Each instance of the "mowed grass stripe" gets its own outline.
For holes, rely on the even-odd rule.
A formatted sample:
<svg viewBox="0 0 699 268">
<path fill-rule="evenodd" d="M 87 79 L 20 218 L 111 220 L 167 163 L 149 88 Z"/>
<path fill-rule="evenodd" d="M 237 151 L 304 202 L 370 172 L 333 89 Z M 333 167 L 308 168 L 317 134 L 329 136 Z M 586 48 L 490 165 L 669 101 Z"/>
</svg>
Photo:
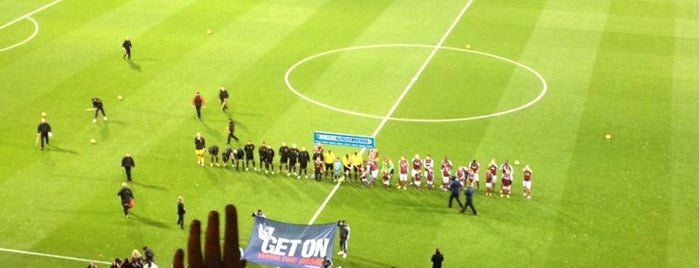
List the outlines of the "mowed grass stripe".
<svg viewBox="0 0 699 268">
<path fill-rule="evenodd" d="M 572 237 L 578 240 L 581 235 L 594 242 L 589 249 L 597 258 L 580 260 L 591 264 L 612 261 L 622 264 L 643 259 L 643 263 L 664 263 L 664 256 L 659 256 L 650 248 L 637 246 L 640 240 L 664 246 L 667 240 L 663 222 L 666 214 L 657 208 L 667 205 L 669 190 L 666 185 L 656 185 L 651 193 L 646 182 L 633 179 L 645 176 L 655 177 L 662 176 L 661 170 L 669 169 L 667 145 L 670 141 L 658 130 L 668 128 L 670 96 L 669 91 L 653 89 L 668 88 L 671 84 L 672 66 L 666 55 L 672 55 L 673 38 L 654 35 L 639 35 L 616 31 L 620 22 L 616 19 L 618 14 L 644 16 L 655 11 L 611 5 L 595 68 L 578 136 L 573 162 L 581 166 L 592 166 L 602 171 L 598 179 L 574 170 L 567 174 L 569 178 L 566 196 L 583 204 L 578 210 L 581 220 L 571 225 L 577 230 Z M 631 182 L 623 187 L 608 188 L 604 183 L 608 177 L 620 177 Z M 616 138 L 613 142 L 604 141 L 601 136 L 612 130 Z M 629 161 L 633 161 L 633 166 L 654 166 L 651 170 L 628 169 Z M 631 254 L 619 256 L 616 252 L 634 247 Z M 637 44 L 643 43 L 664 44 L 651 49 Z M 627 155 L 644 155 L 641 159 L 627 159 Z M 665 31 L 674 29 L 672 24 L 666 24 Z M 652 98 L 654 105 L 647 106 Z M 584 187 L 590 191 L 579 191 Z M 637 79 L 644 76 L 650 79 Z M 616 236 L 620 239 L 607 239 Z"/>
<path fill-rule="evenodd" d="M 684 172 L 687 163 L 696 163 L 699 159 L 692 149 L 699 147 L 698 143 L 694 137 L 699 136 L 699 130 L 694 122 L 699 121 L 695 106 L 699 101 L 699 95 L 696 90 L 697 81 L 695 67 L 697 63 L 697 39 L 692 37 L 699 36 L 699 29 L 696 19 L 684 19 L 680 14 L 685 14 L 695 10 L 694 3 L 677 3 L 677 12 L 675 24 L 675 32 L 672 91 L 671 148 L 671 160 L 669 173 L 671 190 L 670 195 L 671 204 L 669 208 L 668 241 L 666 250 L 667 258 L 666 266 L 683 266 L 688 267 L 699 266 L 699 258 L 692 258 L 694 249 L 699 248 L 699 243 L 692 237 L 697 237 L 697 229 L 693 226 L 699 226 L 699 220 L 690 212 L 698 209 L 696 193 L 699 188 L 697 181 Z"/>
</svg>

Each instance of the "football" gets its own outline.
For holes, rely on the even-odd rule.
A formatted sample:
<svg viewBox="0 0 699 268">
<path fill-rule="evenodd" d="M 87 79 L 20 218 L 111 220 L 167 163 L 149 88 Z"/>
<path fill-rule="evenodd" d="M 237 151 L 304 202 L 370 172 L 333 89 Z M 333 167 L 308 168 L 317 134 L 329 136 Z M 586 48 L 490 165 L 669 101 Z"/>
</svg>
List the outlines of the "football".
<svg viewBox="0 0 699 268">
<path fill-rule="evenodd" d="M 47 113 L 46 112 L 42 112 L 41 115 L 42 117 L 46 117 Z"/>
<path fill-rule="evenodd" d="M 90 140 L 91 145 L 92 144 L 96 144 L 96 140 L 93 138 L 91 139 Z"/>
<path fill-rule="evenodd" d="M 119 95 L 117 96 L 118 100 L 121 100 L 119 101 L 123 100 L 123 97 L 121 95 Z"/>
<path fill-rule="evenodd" d="M 605 139 L 609 140 L 610 138 L 611 140 L 611 135 L 607 134 L 606 136 L 605 134 Z"/>
</svg>

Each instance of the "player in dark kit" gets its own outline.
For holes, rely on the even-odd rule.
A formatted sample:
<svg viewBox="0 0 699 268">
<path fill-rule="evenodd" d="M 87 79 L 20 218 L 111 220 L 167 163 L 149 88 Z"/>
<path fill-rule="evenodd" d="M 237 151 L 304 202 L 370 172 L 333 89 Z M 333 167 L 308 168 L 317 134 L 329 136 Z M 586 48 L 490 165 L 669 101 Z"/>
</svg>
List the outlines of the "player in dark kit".
<svg viewBox="0 0 699 268">
<path fill-rule="evenodd" d="M 228 129 L 227 127 L 228 133 L 227 144 L 230 144 L 231 137 L 232 138 L 237 142 L 240 140 L 234 135 L 235 129 L 235 124 L 233 119 L 231 118 L 232 119 L 229 119 Z"/>
<path fill-rule="evenodd" d="M 279 167 L 279 174 L 283 174 L 288 172 L 288 165 L 289 151 L 289 147 L 283 141 L 278 151 L 279 153 L 280 158 Z"/>
<path fill-rule="evenodd" d="M 233 150 L 233 154 L 235 159 L 235 165 L 237 171 L 239 167 L 242 167 L 243 159 L 245 156 L 245 154 L 243 148 L 239 148 Z"/>
<path fill-rule="evenodd" d="M 263 167 L 263 166 L 266 162 L 266 160 L 265 158 L 267 154 L 266 152 L 267 148 L 266 143 L 263 141 L 261 145 L 258 149 L 258 155 L 259 159 L 260 167 L 258 171 L 261 171 Z"/>
<path fill-rule="evenodd" d="M 135 162 L 129 153 L 126 153 L 124 157 L 122 158 L 121 162 L 121 166 L 124 170 L 128 181 L 132 181 L 131 174 L 132 167 L 133 168 L 135 168 Z"/>
<path fill-rule="evenodd" d="M 265 159 L 265 173 L 272 172 L 270 173 L 274 174 L 273 159 L 275 155 L 274 149 L 272 148 L 270 144 L 267 144 L 265 154 L 266 152 Z"/>
<path fill-rule="evenodd" d="M 130 61 L 131 55 L 131 50 L 132 44 L 128 36 L 123 42 L 122 45 L 124 52 L 123 58 L 128 58 Z"/>
<path fill-rule="evenodd" d="M 222 85 L 219 92 L 219 98 L 221 102 L 221 108 L 223 112 L 227 111 L 228 110 L 227 101 L 228 97 L 229 97 L 227 89 Z"/>
<path fill-rule="evenodd" d="M 96 97 L 94 97 L 90 100 L 92 101 L 93 108 L 95 112 L 93 119 L 93 123 L 96 123 L 97 119 L 98 113 L 101 112 L 103 116 L 103 120 L 106 121 L 107 121 L 107 119 L 103 106 L 102 100 Z"/>
<path fill-rule="evenodd" d="M 216 145 L 211 145 L 208 149 L 209 155 L 210 153 L 211 161 L 210 166 L 215 166 L 213 165 L 220 166 L 219 161 L 219 155 L 218 157 L 219 151 L 219 147 Z"/>
<path fill-rule="evenodd" d="M 303 174 L 305 178 L 308 178 L 307 173 L 307 169 L 308 163 L 312 160 L 310 159 L 310 155 L 308 152 L 305 148 L 306 147 L 302 147 L 299 153 L 299 174 L 297 178 L 301 179 L 299 177 Z"/>
<path fill-rule="evenodd" d="M 295 144 L 292 144 L 291 148 L 289 150 L 289 169 L 287 173 L 287 176 L 289 176 L 293 173 L 294 176 L 297 176 L 296 170 L 296 166 L 299 156 L 299 151 Z"/>
<path fill-rule="evenodd" d="M 49 142 L 49 138 L 51 135 L 51 127 L 49 123 L 47 123 L 45 118 L 41 118 L 40 124 L 38 125 L 37 130 L 37 135 L 41 140 L 41 148 L 43 151 L 44 147 L 44 141 L 48 146 Z"/>
<path fill-rule="evenodd" d="M 229 159 L 230 161 L 233 157 L 233 149 L 230 147 L 228 147 L 222 151 L 222 157 L 223 167 L 225 167 L 228 165 Z M 231 164 L 231 168 L 232 167 L 235 165 Z"/>
<path fill-rule="evenodd" d="M 201 121 L 201 110 L 202 106 L 204 109 L 206 106 L 206 104 L 204 98 L 199 94 L 201 93 L 197 92 L 196 93 L 192 101 L 192 105 L 195 107 L 197 114 L 198 117 Z"/>
<path fill-rule="evenodd" d="M 251 161 L 253 169 L 256 169 L 255 165 L 254 156 L 254 151 L 255 147 L 251 140 L 249 140 L 247 144 L 244 146 L 245 158 L 245 171 L 249 171 L 250 163 Z"/>
</svg>

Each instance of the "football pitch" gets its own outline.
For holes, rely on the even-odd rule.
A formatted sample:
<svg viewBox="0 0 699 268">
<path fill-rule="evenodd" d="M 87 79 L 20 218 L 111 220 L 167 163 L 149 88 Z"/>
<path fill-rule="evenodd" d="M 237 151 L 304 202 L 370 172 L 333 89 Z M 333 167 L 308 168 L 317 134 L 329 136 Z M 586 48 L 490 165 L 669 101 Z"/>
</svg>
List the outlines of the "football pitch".
<svg viewBox="0 0 699 268">
<path fill-rule="evenodd" d="M 687 0 L 521 0 L 370 0 L 206 0 L 115 0 L 93 1 L 59 0 L 4 0 L 0 4 L 0 216 L 0 267 L 83 267 L 92 260 L 102 267 L 146 245 L 154 249 L 159 267 L 170 267 L 176 248 L 186 248 L 188 233 L 177 226 L 177 196 L 184 196 L 186 228 L 193 219 L 205 221 L 210 210 L 222 212 L 226 204 L 234 204 L 239 212 L 241 246 L 246 246 L 253 222 L 252 212 L 262 208 L 270 219 L 299 224 L 347 221 L 352 229 L 347 259 L 333 255 L 335 267 L 431 267 L 430 257 L 438 247 L 445 256 L 444 267 L 699 267 L 699 197 L 699 186 L 692 164 L 698 163 L 699 135 L 699 2 Z M 475 159 L 481 164 L 481 184 L 475 198 L 477 217 L 447 206 L 449 193 L 438 190 L 396 189 L 397 175 L 389 189 L 364 187 L 355 182 L 338 183 L 212 166 L 197 166 L 193 140 L 201 132 L 208 144 L 226 148 L 228 118 L 236 121 L 237 148 L 251 140 L 257 149 L 264 141 L 277 150 L 283 142 L 312 150 L 314 130 L 375 137 L 380 159 L 431 155 L 438 165 L 446 155 L 458 168 Z M 484 170 L 490 160 L 516 162 L 512 197 L 484 196 Z M 128 219 L 123 216 L 117 192 L 126 178 L 119 163 L 127 151 L 135 158 L 132 187 L 136 203 Z M 34 142 L 42 111 L 54 130 L 50 145 L 42 151 Z M 522 167 L 533 168 L 532 199 L 522 197 Z M 102 98 L 108 119 L 93 121 L 91 97 Z M 230 91 L 229 111 L 221 111 L 217 92 L 223 84 Z M 191 100 L 198 90 L 207 102 L 199 121 Z M 367 151 L 354 147 L 324 145 L 339 156 Z M 128 36 L 133 43 L 131 60 L 123 59 L 122 41 Z"/>
</svg>

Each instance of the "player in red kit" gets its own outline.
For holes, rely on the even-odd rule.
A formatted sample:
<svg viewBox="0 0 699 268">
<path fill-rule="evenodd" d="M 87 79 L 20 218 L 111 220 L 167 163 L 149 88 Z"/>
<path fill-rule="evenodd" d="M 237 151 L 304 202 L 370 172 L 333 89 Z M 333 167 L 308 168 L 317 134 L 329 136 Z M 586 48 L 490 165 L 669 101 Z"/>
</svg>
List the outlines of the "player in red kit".
<svg viewBox="0 0 699 268">
<path fill-rule="evenodd" d="M 501 186 L 500 195 L 502 198 L 505 194 L 509 199 L 511 195 L 511 191 L 512 177 L 508 170 L 503 173 L 503 175 L 501 181 Z"/>
<path fill-rule="evenodd" d="M 413 178 L 413 185 L 416 180 L 416 178 L 419 178 L 420 176 L 421 171 L 422 167 L 422 161 L 417 153 L 411 161 L 412 163 L 412 172 L 411 174 Z"/>
<path fill-rule="evenodd" d="M 453 166 L 451 161 L 449 160 L 447 156 L 445 156 L 443 161 L 442 162 L 441 166 L 442 178 L 442 188 L 441 186 L 442 191 L 447 191 L 449 187 L 449 184 L 451 176 L 451 170 Z"/>
<path fill-rule="evenodd" d="M 459 181 L 462 182 L 463 185 L 466 185 L 466 181 L 468 174 L 468 170 L 465 166 L 461 166 L 457 169 L 457 173 L 456 176 Z"/>
<path fill-rule="evenodd" d="M 371 185 L 372 189 L 375 184 L 376 180 L 378 176 L 378 167 L 377 162 L 372 160 L 373 161 L 368 161 L 367 165 L 368 167 L 369 174 L 369 178 L 367 182 L 367 185 Z"/>
<path fill-rule="evenodd" d="M 529 199 L 531 199 L 531 181 L 532 171 L 529 166 L 530 165 L 526 165 L 523 170 L 523 186 L 524 190 L 523 195 L 527 197 Z"/>
<path fill-rule="evenodd" d="M 432 168 L 428 168 L 426 171 L 426 187 L 428 190 L 432 190 L 434 187 L 434 173 Z"/>
<path fill-rule="evenodd" d="M 496 184 L 497 180 L 497 171 L 498 167 L 495 161 L 495 159 L 491 159 L 491 160 L 488 166 L 488 171 L 492 174 L 493 178 L 493 182 L 492 180 L 493 186 L 492 184 L 493 188 L 491 189 L 495 189 Z M 492 191 L 491 194 L 492 196 Z"/>
<path fill-rule="evenodd" d="M 469 166 L 470 172 L 471 170 L 470 175 L 472 175 L 476 185 L 476 189 L 479 190 L 479 174 L 480 164 L 475 160 L 473 160 L 470 164 Z"/>
<path fill-rule="evenodd" d="M 486 191 L 485 195 L 488 196 L 492 196 L 492 193 L 494 188 L 494 184 L 496 177 L 491 171 L 490 169 L 486 171 L 486 176 L 485 181 L 486 179 Z"/>
<path fill-rule="evenodd" d="M 425 171 L 425 177 L 427 177 L 427 170 L 430 169 L 434 170 L 434 161 L 431 157 L 430 155 L 426 155 L 426 157 L 424 161 L 423 162 L 424 167 Z"/>
<path fill-rule="evenodd" d="M 400 159 L 399 162 L 399 182 L 398 189 L 402 188 L 402 189 L 406 190 L 408 177 L 408 170 L 409 166 L 408 162 L 403 155 Z"/>
<path fill-rule="evenodd" d="M 503 174 L 502 175 L 503 178 L 506 175 L 503 173 L 508 172 L 510 176 L 511 179 L 513 175 L 513 171 L 514 171 L 512 166 L 506 159 L 505 161 L 501 166 L 500 168 Z"/>
<path fill-rule="evenodd" d="M 467 182 L 466 187 L 473 187 L 473 185 L 477 183 L 475 173 L 471 170 L 469 170 L 466 179 L 467 177 Z"/>
</svg>

